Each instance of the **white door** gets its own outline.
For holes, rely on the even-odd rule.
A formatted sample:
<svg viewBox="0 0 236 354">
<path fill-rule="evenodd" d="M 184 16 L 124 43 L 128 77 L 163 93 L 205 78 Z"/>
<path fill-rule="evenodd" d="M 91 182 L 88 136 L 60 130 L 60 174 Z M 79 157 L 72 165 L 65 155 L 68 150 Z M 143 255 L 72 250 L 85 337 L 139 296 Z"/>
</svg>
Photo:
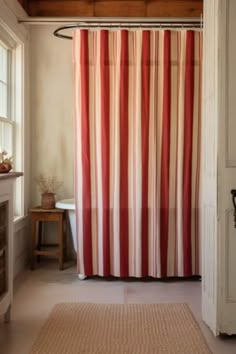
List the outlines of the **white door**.
<svg viewBox="0 0 236 354">
<path fill-rule="evenodd" d="M 230 190 L 236 188 L 236 63 L 236 0 L 205 0 L 204 9 L 205 40 L 204 55 L 205 67 L 203 77 L 204 83 L 203 106 L 203 150 L 202 183 L 201 223 L 202 237 L 202 274 L 203 278 L 202 291 L 202 311 L 204 320 L 215 334 L 223 333 L 230 334 L 236 334 L 236 231 L 233 218 L 233 207 Z"/>
<path fill-rule="evenodd" d="M 218 97 L 219 93 L 218 82 L 218 37 L 215 31 L 219 14 L 218 11 L 218 4 L 220 0 L 205 0 L 204 5 L 204 33 L 203 38 L 204 42 L 203 51 L 203 112 L 202 135 L 202 148 L 201 203 L 201 238 L 202 274 L 202 311 L 203 319 L 215 334 L 218 334 L 217 307 L 218 300 L 217 283 L 217 270 L 218 266 L 217 247 L 218 222 L 217 219 L 217 157 L 218 115 Z"/>
<path fill-rule="evenodd" d="M 220 1 L 220 10 L 221 16 L 219 24 L 220 32 L 219 31 L 220 53 L 220 76 L 219 84 L 220 88 L 219 125 L 219 140 L 218 144 L 219 156 L 219 194 L 220 196 L 219 203 L 220 228 L 219 233 L 219 254 L 220 258 L 219 279 L 219 290 L 220 294 L 219 311 L 219 330 L 221 333 L 236 334 L 236 229 L 234 228 L 233 211 L 233 206 L 231 196 L 231 189 L 236 189 L 236 83 L 236 0 L 228 0 L 226 1 Z"/>
</svg>

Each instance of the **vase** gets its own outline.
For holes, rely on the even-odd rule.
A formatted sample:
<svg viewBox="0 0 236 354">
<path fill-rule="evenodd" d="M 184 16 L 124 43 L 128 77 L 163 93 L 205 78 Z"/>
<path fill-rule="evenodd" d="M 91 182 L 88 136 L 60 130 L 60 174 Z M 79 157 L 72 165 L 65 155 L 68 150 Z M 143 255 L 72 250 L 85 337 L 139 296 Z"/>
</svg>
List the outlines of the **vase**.
<svg viewBox="0 0 236 354">
<path fill-rule="evenodd" d="M 0 173 L 8 173 L 12 168 L 12 166 L 8 163 L 0 163 Z"/>
<path fill-rule="evenodd" d="M 53 193 L 45 193 L 41 195 L 41 208 L 44 209 L 54 209 L 55 207 L 55 194 Z"/>
</svg>

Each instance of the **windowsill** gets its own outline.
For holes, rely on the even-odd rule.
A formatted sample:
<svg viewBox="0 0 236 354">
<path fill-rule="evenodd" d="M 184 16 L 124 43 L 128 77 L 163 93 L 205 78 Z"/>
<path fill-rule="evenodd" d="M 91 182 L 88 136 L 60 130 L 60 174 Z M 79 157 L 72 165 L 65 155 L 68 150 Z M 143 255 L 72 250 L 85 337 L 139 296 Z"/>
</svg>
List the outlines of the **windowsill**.
<svg viewBox="0 0 236 354">
<path fill-rule="evenodd" d="M 15 216 L 14 215 L 13 220 L 14 225 L 18 223 L 19 222 L 20 222 L 26 218 L 26 216 Z"/>
</svg>

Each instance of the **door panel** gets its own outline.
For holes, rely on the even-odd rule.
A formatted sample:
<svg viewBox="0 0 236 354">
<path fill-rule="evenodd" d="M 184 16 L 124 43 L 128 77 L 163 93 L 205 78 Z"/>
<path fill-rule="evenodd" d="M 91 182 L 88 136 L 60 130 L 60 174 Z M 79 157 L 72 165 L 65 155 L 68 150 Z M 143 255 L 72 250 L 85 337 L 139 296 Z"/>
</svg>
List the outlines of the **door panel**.
<svg viewBox="0 0 236 354">
<path fill-rule="evenodd" d="M 233 207 L 231 195 L 231 189 L 236 189 L 236 127 L 235 123 L 236 101 L 235 79 L 236 77 L 236 44 L 235 40 L 236 26 L 236 4 L 235 0 L 228 0 L 219 2 L 219 20 L 218 24 L 219 28 L 218 36 L 219 46 L 219 104 L 218 108 L 219 112 L 218 157 L 218 186 L 219 202 L 218 206 L 219 228 L 219 238 L 218 242 L 219 246 L 218 253 L 219 264 L 218 271 L 218 285 L 219 301 L 218 305 L 219 321 L 219 332 L 229 334 L 236 334 L 236 281 L 235 277 L 236 261 L 236 229 L 234 229 Z"/>
<path fill-rule="evenodd" d="M 217 306 L 218 301 L 217 282 L 218 256 L 217 258 L 218 230 L 217 207 L 218 202 L 217 193 L 218 188 L 217 183 L 217 152 L 218 122 L 218 96 L 219 92 L 218 87 L 218 38 L 215 34 L 215 29 L 218 13 L 218 1 L 206 0 L 204 3 L 204 21 L 205 25 L 204 32 L 204 48 L 203 93 L 203 113 L 202 136 L 202 158 L 201 181 L 201 241 L 202 263 L 202 313 L 203 319 L 215 335 L 219 334 Z"/>
<path fill-rule="evenodd" d="M 235 105 L 236 100 L 235 79 L 236 69 L 235 71 L 236 56 L 235 33 L 236 27 L 235 23 L 236 15 L 236 10 L 235 1 L 227 1 L 226 14 L 226 44 L 226 78 L 227 82 L 226 89 L 226 128 L 227 134 L 226 145 L 226 149 L 227 167 L 236 167 L 236 151 L 235 136 L 236 132 Z"/>
<path fill-rule="evenodd" d="M 235 279 L 235 261 L 236 239 L 236 230 L 234 227 L 234 215 L 233 210 L 228 209 L 226 212 L 226 222 L 225 224 L 226 228 L 225 232 L 226 240 L 225 239 L 226 247 L 226 272 L 225 276 L 226 286 L 226 301 L 230 303 L 235 302 L 236 298 L 236 281 L 231 281 Z"/>
</svg>

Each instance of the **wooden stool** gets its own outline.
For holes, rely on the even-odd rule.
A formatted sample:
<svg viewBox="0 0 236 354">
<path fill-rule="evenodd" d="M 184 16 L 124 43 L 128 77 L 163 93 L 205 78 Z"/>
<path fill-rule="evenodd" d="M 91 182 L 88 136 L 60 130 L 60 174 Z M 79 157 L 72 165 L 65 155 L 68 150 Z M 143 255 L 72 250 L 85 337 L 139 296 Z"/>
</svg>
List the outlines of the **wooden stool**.
<svg viewBox="0 0 236 354">
<path fill-rule="evenodd" d="M 34 208 L 30 209 L 31 215 L 31 225 L 32 229 L 31 233 L 32 241 L 31 265 L 31 269 L 34 270 L 35 256 L 38 256 L 38 260 L 39 262 L 40 255 L 52 257 L 55 257 L 59 259 L 59 269 L 61 270 L 63 269 L 64 253 L 65 242 L 63 228 L 64 221 L 64 217 L 65 213 L 63 209 L 43 209 L 39 206 Z M 42 244 L 42 223 L 47 221 L 54 222 L 58 222 L 58 244 L 54 245 L 50 244 Z M 42 247 L 49 247 L 52 246 L 58 246 L 60 250 L 56 251 L 41 250 Z M 36 232 L 36 225 L 38 221 L 38 238 Z"/>
</svg>

